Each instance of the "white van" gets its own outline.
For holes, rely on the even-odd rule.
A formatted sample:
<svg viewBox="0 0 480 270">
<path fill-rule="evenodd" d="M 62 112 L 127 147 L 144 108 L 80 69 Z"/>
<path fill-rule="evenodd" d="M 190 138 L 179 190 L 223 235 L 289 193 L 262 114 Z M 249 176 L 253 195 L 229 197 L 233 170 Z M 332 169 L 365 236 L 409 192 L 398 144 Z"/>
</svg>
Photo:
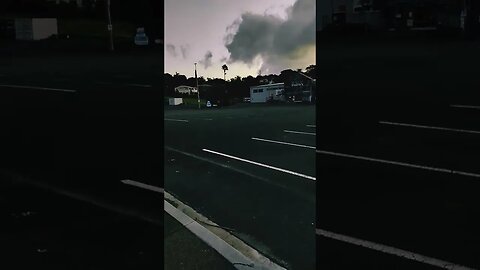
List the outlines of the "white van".
<svg viewBox="0 0 480 270">
<path fill-rule="evenodd" d="M 147 34 L 146 36 L 144 28 L 137 28 L 137 32 L 134 38 L 134 43 L 139 46 L 145 46 L 149 44 L 149 40 Z"/>
</svg>

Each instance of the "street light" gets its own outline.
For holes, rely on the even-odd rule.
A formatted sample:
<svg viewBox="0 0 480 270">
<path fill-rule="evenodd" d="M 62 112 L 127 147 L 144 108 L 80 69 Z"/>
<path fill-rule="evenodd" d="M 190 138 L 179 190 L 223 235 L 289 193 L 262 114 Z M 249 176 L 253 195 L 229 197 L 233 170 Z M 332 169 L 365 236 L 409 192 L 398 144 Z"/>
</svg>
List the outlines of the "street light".
<svg viewBox="0 0 480 270">
<path fill-rule="evenodd" d="M 201 107 L 199 93 L 199 88 L 197 75 L 197 71 L 196 67 L 197 63 L 196 62 L 194 63 L 195 69 L 195 74 L 196 84 L 197 92 L 198 106 L 199 110 Z"/>
<path fill-rule="evenodd" d="M 331 0 L 331 21 L 332 25 L 333 25 L 335 21 L 334 18 L 334 12 L 335 14 L 334 9 L 334 0 Z"/>
<path fill-rule="evenodd" d="M 106 1 L 107 17 L 108 23 L 107 28 L 109 32 L 110 52 L 114 50 L 113 35 L 113 28 L 111 20 L 110 4 L 110 0 L 108 0 Z"/>
</svg>

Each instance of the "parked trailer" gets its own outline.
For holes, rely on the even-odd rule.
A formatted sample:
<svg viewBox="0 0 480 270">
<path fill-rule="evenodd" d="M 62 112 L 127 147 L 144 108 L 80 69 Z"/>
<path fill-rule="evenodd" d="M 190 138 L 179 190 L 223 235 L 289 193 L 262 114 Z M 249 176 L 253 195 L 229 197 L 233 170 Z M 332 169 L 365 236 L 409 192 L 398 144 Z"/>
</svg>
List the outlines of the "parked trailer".
<svg viewBox="0 0 480 270">
<path fill-rule="evenodd" d="M 54 35 L 58 35 L 57 19 L 53 18 L 16 18 L 15 21 L 15 36 L 17 40 L 39 40 L 46 39 Z"/>
<path fill-rule="evenodd" d="M 177 106 L 178 105 L 183 104 L 183 98 L 169 98 L 169 105 L 173 106 Z"/>
</svg>

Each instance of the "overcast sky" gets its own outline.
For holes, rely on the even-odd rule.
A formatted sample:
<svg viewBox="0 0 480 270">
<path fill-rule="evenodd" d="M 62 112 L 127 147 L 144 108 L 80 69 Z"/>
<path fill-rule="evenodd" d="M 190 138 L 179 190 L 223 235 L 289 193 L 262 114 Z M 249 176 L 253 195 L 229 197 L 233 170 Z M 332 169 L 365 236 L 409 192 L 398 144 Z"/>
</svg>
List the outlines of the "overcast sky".
<svg viewBox="0 0 480 270">
<path fill-rule="evenodd" d="M 201 0 L 165 0 L 165 71 L 171 74 L 177 72 L 188 77 L 194 76 L 194 62 L 197 62 L 198 76 L 223 78 L 223 72 L 221 66 L 226 63 L 230 69 L 227 73 L 227 79 L 238 75 L 242 76 L 277 73 L 288 68 L 303 68 L 315 63 L 315 0 Z"/>
</svg>

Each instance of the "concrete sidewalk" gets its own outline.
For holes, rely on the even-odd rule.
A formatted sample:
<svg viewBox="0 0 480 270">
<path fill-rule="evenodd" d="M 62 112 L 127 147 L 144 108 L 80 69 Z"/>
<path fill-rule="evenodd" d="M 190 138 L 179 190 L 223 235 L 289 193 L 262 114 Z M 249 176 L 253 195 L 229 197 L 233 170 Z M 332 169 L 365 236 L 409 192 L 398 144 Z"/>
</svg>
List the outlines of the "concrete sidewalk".
<svg viewBox="0 0 480 270">
<path fill-rule="evenodd" d="M 236 268 L 231 264 L 218 253 L 202 241 L 192 233 L 188 229 L 165 212 L 164 217 L 164 264 L 165 270 L 177 270 L 216 269 L 229 269 L 233 270 Z"/>
</svg>

